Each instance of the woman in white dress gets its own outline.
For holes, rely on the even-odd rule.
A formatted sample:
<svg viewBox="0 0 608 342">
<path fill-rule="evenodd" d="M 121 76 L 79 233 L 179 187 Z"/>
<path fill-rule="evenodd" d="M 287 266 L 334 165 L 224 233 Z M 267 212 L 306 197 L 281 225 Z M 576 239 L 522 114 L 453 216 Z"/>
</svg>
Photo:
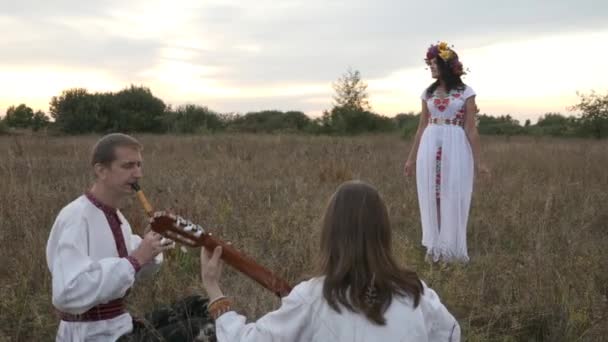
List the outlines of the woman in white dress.
<svg viewBox="0 0 608 342">
<path fill-rule="evenodd" d="M 474 116 L 478 112 L 473 89 L 462 82 L 463 67 L 455 51 L 449 47 L 447 43 L 441 42 L 428 48 L 425 60 L 430 68 L 432 77 L 436 79 L 422 94 L 422 110 L 418 129 L 410 152 L 404 167 L 405 176 L 411 175 L 415 165 L 418 197 L 422 228 L 422 244 L 427 250 L 427 260 L 449 262 L 456 261 L 465 262 L 469 260 L 467 249 L 466 234 L 475 171 L 487 173 L 488 169 L 480 163 L 480 144 Z"/>
<path fill-rule="evenodd" d="M 209 314 L 216 319 L 216 332 L 218 341 L 330 341 L 334 342 L 345 341 L 460 341 L 460 326 L 441 302 L 435 292 L 424 284 L 413 271 L 400 267 L 391 253 L 391 230 L 386 206 L 376 189 L 363 182 L 353 181 L 342 184 L 332 196 L 325 212 L 322 222 L 318 276 L 299 284 L 283 299 L 280 308 L 267 314 L 255 322 L 246 324 L 246 318 L 232 310 L 232 301 L 223 295 L 218 283 L 221 272 L 221 247 L 216 248 L 211 256 L 203 247 L 201 254 L 201 269 L 203 284 L 209 296 Z"/>
</svg>

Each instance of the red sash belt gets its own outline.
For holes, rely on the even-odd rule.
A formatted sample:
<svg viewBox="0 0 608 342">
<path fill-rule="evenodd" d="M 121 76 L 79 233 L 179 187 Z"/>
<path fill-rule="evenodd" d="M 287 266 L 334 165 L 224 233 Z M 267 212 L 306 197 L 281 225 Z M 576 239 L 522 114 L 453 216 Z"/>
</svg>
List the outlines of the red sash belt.
<svg viewBox="0 0 608 342">
<path fill-rule="evenodd" d="M 71 314 L 63 312 L 56 310 L 61 320 L 69 322 L 87 322 L 105 320 L 111 319 L 119 316 L 126 313 L 125 303 L 123 298 L 119 298 L 111 301 L 107 303 L 98 305 L 81 314 Z"/>
</svg>

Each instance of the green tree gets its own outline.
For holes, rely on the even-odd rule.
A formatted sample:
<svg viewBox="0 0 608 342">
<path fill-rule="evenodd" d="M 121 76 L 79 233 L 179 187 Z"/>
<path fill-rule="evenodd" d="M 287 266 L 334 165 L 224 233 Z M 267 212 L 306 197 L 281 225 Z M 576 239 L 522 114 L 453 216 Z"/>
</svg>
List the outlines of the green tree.
<svg viewBox="0 0 608 342">
<path fill-rule="evenodd" d="M 214 132 L 223 128 L 223 124 L 218 115 L 207 108 L 191 104 L 178 107 L 175 111 L 168 109 L 165 115 L 165 124 L 168 131 L 176 133 L 198 133 L 206 131 Z"/>
<path fill-rule="evenodd" d="M 157 132 L 162 132 L 164 128 L 163 118 L 166 106 L 164 102 L 152 94 L 149 88 L 131 85 L 131 86 L 122 90 L 114 95 L 111 100 L 112 102 L 111 108 L 114 108 L 112 117 L 110 121 L 115 129 L 120 131 Z"/>
<path fill-rule="evenodd" d="M 480 134 L 491 135 L 505 135 L 509 136 L 524 133 L 524 129 L 519 123 L 519 121 L 515 119 L 508 114 L 496 117 L 483 114 L 476 117 L 479 119 L 478 130 Z"/>
<path fill-rule="evenodd" d="M 4 119 L 0 119 L 0 135 L 5 134 L 9 132 L 9 128 L 7 124 L 6 123 L 5 119 L 3 118 Z"/>
<path fill-rule="evenodd" d="M 533 131 L 536 135 L 565 136 L 574 136 L 578 134 L 579 126 L 578 120 L 574 117 L 567 117 L 559 113 L 547 113 L 540 117 L 535 126 L 532 127 Z"/>
<path fill-rule="evenodd" d="M 39 110 L 35 112 L 33 117 L 32 119 L 31 126 L 34 131 L 37 131 L 45 127 L 49 124 L 49 119 L 44 112 L 43 112 Z"/>
<path fill-rule="evenodd" d="M 360 111 L 367 111 L 371 110 L 371 106 L 369 104 L 367 90 L 367 84 L 362 79 L 359 71 L 348 68 L 347 72 L 340 77 L 337 81 L 333 83 L 333 87 L 336 93 L 334 97 L 335 102 L 334 107 L 342 107 L 349 110 Z"/>
<path fill-rule="evenodd" d="M 311 131 L 309 126 L 312 124 L 312 120 L 303 113 L 298 111 L 291 111 L 285 112 L 274 110 L 264 110 L 266 111 L 255 112 L 251 112 L 236 118 L 230 124 L 231 129 L 238 131 L 251 132 L 290 132 Z"/>
<path fill-rule="evenodd" d="M 391 131 L 397 128 L 397 126 L 394 119 L 390 118 L 370 112 L 370 111 L 358 110 L 347 107 L 334 107 L 330 112 L 324 113 L 324 117 L 322 119 L 330 128 L 330 133 L 347 134 L 358 134 L 368 132 L 375 132 L 373 133 Z"/>
<path fill-rule="evenodd" d="M 597 94 L 594 90 L 589 94 L 585 94 L 577 93 L 580 99 L 579 103 L 571 107 L 570 110 L 579 110 L 582 114 L 580 119 L 583 130 L 590 135 L 598 139 L 608 136 L 608 94 L 604 95 Z"/>
<path fill-rule="evenodd" d="M 395 123 L 400 130 L 403 137 L 406 138 L 410 138 L 414 136 L 417 130 L 419 123 L 420 117 L 420 113 L 416 114 L 411 112 L 409 113 L 403 113 L 397 114 L 394 118 Z"/>
<path fill-rule="evenodd" d="M 164 125 L 165 105 L 163 101 L 155 97 L 148 88 L 131 86 L 116 93 L 97 93 L 91 94 L 85 89 L 80 88 L 66 90 L 59 96 L 51 98 L 50 112 L 58 128 L 65 133 L 74 134 L 94 132 L 122 131 L 127 132 L 164 132 Z"/>
<path fill-rule="evenodd" d="M 85 88 L 74 88 L 72 89 L 64 90 L 61 95 L 52 97 L 50 104 L 50 111 L 51 117 L 53 117 L 58 128 L 65 133 L 74 134 L 86 133 L 96 131 L 99 127 L 100 104 L 97 96 L 89 93 Z"/>
<path fill-rule="evenodd" d="M 335 91 L 333 108 L 329 111 L 324 111 L 323 116 L 316 121 L 319 131 L 324 133 L 355 134 L 366 132 L 376 132 L 392 130 L 396 128 L 396 122 L 392 119 L 373 113 L 369 104 L 367 90 L 367 85 L 362 79 L 359 71 L 348 68 L 347 72 L 340 77 L 333 85 Z"/>
<path fill-rule="evenodd" d="M 14 106 L 9 107 L 6 113 L 5 121 L 6 125 L 10 127 L 21 128 L 26 128 L 31 127 L 34 114 L 33 110 L 29 107 L 24 104 L 21 104 L 16 107 Z"/>
</svg>

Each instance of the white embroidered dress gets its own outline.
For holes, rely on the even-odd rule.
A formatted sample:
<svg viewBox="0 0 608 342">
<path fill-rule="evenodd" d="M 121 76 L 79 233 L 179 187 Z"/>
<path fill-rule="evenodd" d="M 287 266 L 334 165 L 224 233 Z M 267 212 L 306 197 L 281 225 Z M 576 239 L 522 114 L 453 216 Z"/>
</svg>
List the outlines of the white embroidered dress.
<svg viewBox="0 0 608 342">
<path fill-rule="evenodd" d="M 439 97 L 435 91 L 430 97 L 424 91 L 421 97 L 427 104 L 430 116 L 428 125 L 422 135 L 417 156 L 416 166 L 417 188 L 422 227 L 422 243 L 427 249 L 427 254 L 432 260 L 457 261 L 467 262 L 469 259 L 467 251 L 466 230 L 472 194 L 474 173 L 474 163 L 471 146 L 464 130 L 465 101 L 476 93 L 467 85 L 462 89 L 453 89 L 444 97 Z"/>
</svg>

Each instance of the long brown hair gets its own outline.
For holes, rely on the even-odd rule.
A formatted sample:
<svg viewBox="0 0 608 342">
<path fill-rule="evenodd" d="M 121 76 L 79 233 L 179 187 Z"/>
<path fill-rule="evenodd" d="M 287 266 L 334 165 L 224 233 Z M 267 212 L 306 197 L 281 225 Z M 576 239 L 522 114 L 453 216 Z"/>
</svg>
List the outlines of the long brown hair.
<svg viewBox="0 0 608 342">
<path fill-rule="evenodd" d="M 422 283 L 416 273 L 401 267 L 396 262 L 391 251 L 391 228 L 386 207 L 377 190 L 370 185 L 360 181 L 349 181 L 341 185 L 330 199 L 323 218 L 321 236 L 319 273 L 324 276 L 323 294 L 329 305 L 337 312 L 341 312 L 339 304 L 354 312 L 363 313 L 370 321 L 383 326 L 386 322 L 384 315 L 395 295 L 410 296 L 414 302 L 414 308 L 418 305 L 423 289 Z"/>
<path fill-rule="evenodd" d="M 439 87 L 440 83 L 440 78 L 444 82 L 446 94 L 453 90 L 463 90 L 467 87 L 463 82 L 460 75 L 456 74 L 451 66 L 442 59 L 436 56 L 435 60 L 439 74 L 439 78 L 428 87 L 426 91 L 426 97 L 429 98 L 432 96 L 434 91 Z M 454 51 L 454 55 L 458 58 L 457 54 Z"/>
</svg>

